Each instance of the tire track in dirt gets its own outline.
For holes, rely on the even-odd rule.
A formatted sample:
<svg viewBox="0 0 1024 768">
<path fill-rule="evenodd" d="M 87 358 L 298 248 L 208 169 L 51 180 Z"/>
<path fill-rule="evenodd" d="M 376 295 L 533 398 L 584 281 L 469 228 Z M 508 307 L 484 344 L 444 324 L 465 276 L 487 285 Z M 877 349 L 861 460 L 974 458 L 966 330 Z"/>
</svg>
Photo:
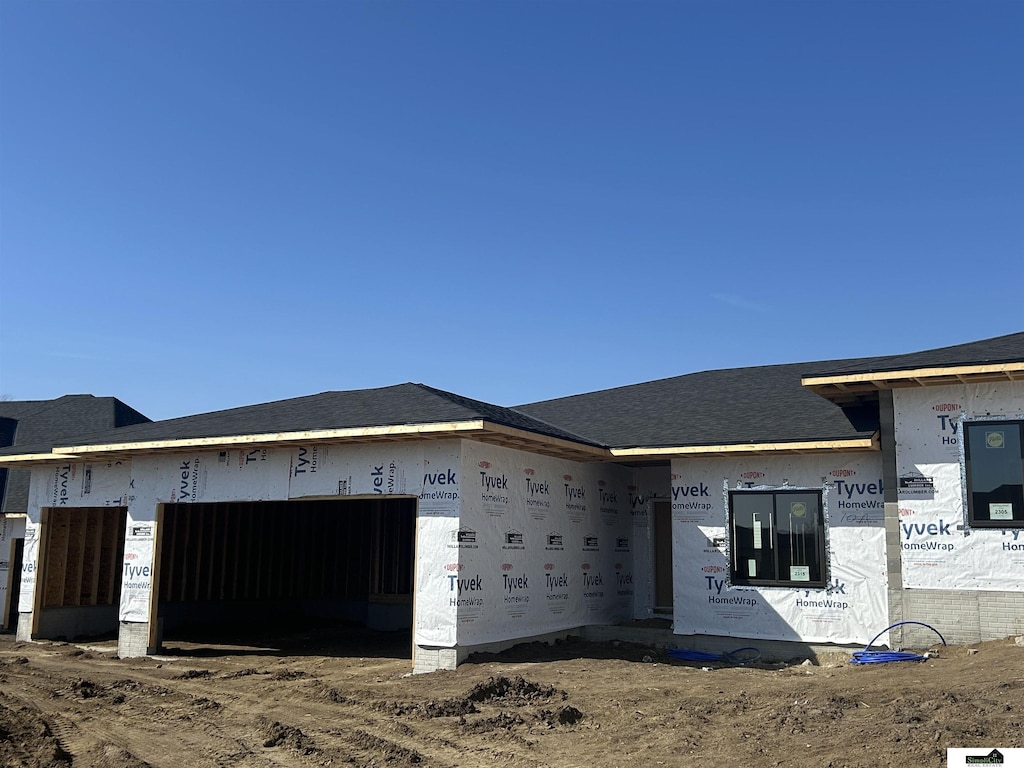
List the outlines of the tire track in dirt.
<svg viewBox="0 0 1024 768">
<path fill-rule="evenodd" d="M 118 669 L 90 669 L 91 680 L 55 674 L 42 670 L 32 670 L 32 674 L 12 676 L 21 689 L 14 695 L 22 702 L 32 704 L 51 727 L 62 746 L 76 758 L 101 752 L 108 746 L 113 746 L 152 766 L 181 766 L 181 754 L 189 754 L 189 764 L 195 768 L 231 768 L 242 765 L 269 767 L 294 764 L 260 758 L 251 747 L 228 734 L 212 718 L 217 716 L 221 706 L 209 699 L 180 693 L 160 684 L 128 678 Z M 115 678 L 104 684 L 95 680 Z M 138 748 L 140 743 L 147 745 L 145 749 Z"/>
</svg>

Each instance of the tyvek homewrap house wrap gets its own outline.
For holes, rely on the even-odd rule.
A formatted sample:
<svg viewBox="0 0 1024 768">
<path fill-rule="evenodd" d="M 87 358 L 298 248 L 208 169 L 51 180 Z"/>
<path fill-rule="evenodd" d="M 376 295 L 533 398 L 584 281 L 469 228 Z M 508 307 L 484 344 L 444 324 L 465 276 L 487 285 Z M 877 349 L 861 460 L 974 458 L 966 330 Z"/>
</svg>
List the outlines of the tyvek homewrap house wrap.
<svg viewBox="0 0 1024 768">
<path fill-rule="evenodd" d="M 692 638 L 861 644 L 896 620 L 924 620 L 958 641 L 1024 632 L 1024 494 L 1024 333 L 909 355 L 705 372 L 506 409 L 419 385 L 331 393 L 124 428 L 90 437 L 0 453 L 4 465 L 32 468 L 18 634 L 25 639 L 118 629 L 121 655 L 139 655 L 159 647 L 163 625 L 207 615 L 266 616 L 268 621 L 301 615 L 356 619 L 375 627 L 411 629 L 416 670 L 452 667 L 472 652 L 667 613 L 677 634 Z M 894 630 L 890 643 L 911 642 L 914 633 Z"/>
</svg>

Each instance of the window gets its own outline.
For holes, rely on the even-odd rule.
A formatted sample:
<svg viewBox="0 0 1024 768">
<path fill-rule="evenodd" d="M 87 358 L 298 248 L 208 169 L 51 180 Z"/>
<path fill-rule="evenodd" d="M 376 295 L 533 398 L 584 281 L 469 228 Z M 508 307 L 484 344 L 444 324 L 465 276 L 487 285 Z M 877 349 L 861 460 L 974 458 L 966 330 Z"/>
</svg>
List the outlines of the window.
<svg viewBox="0 0 1024 768">
<path fill-rule="evenodd" d="M 973 527 L 1003 528 L 1024 527 L 1024 438 L 1024 421 L 983 421 L 979 422 L 964 422 L 965 436 L 965 457 L 969 524 Z"/>
<path fill-rule="evenodd" d="M 820 491 L 796 490 L 792 491 L 734 491 L 729 494 L 731 545 L 732 554 L 731 581 L 734 585 L 816 587 L 825 587 L 825 544 L 822 496 Z"/>
</svg>

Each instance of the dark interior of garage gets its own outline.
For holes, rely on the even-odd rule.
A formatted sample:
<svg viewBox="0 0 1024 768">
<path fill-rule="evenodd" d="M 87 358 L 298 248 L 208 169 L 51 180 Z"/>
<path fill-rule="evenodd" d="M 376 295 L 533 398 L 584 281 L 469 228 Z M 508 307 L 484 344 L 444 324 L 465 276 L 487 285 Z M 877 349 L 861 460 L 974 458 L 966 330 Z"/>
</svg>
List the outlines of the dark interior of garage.
<svg viewBox="0 0 1024 768">
<path fill-rule="evenodd" d="M 357 625 L 375 630 L 411 630 L 416 503 L 414 498 L 171 504 L 162 507 L 157 575 L 159 582 L 158 620 L 164 642 L 227 632 L 245 633 L 247 628 L 281 632 L 321 623 Z"/>
</svg>

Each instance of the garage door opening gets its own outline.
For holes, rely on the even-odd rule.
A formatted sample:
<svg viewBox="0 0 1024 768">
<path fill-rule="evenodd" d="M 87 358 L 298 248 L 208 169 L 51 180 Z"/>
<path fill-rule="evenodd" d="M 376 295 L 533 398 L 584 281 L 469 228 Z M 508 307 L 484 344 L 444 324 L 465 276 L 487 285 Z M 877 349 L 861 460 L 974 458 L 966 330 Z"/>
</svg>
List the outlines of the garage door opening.
<svg viewBox="0 0 1024 768">
<path fill-rule="evenodd" d="M 73 639 L 86 636 L 96 636 L 116 632 L 118 625 L 118 613 L 127 511 L 126 507 L 80 508 L 58 508 L 42 509 L 38 559 L 39 577 L 37 581 L 33 618 L 32 636 L 49 639 Z"/>
<path fill-rule="evenodd" d="M 252 645 L 283 650 L 292 645 L 356 644 L 392 654 L 399 642 L 407 659 L 411 654 L 416 498 L 389 497 L 379 499 L 169 504 L 162 507 L 157 575 L 159 582 L 157 617 L 164 651 L 177 647 L 182 653 L 195 642 Z M 337 647 L 337 652 L 350 653 L 355 648 Z"/>
</svg>

